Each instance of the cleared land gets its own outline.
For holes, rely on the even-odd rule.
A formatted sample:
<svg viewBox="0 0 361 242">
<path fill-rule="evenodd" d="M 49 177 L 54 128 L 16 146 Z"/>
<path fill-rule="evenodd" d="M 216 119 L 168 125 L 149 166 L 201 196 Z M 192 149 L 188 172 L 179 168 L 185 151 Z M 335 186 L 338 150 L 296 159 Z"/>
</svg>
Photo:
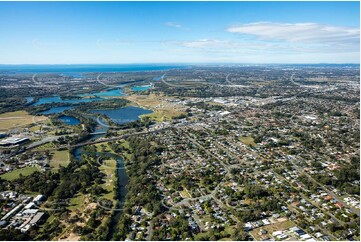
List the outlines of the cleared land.
<svg viewBox="0 0 361 242">
<path fill-rule="evenodd" d="M 29 114 L 25 111 L 16 111 L 14 112 L 9 112 L 1 114 L 0 115 L 0 130 L 1 130 L 5 131 L 10 129 L 17 128 L 31 124 L 43 121 L 47 119 L 47 117 L 43 116 L 34 116 Z"/>
<path fill-rule="evenodd" d="M 123 97 L 123 98 L 135 103 L 139 105 L 140 106 L 147 108 L 155 107 L 161 104 L 162 102 L 162 98 L 161 96 L 157 96 L 153 94 L 149 94 L 151 95 L 137 95 L 127 96 Z"/>
<path fill-rule="evenodd" d="M 291 221 L 287 221 L 289 220 L 265 226 L 260 227 L 255 229 L 251 232 L 251 235 L 258 241 L 266 239 L 270 237 L 274 237 L 272 235 L 273 232 L 278 231 L 286 230 L 287 229 L 296 226 L 296 224 Z M 260 234 L 260 230 L 262 229 L 268 232 L 265 234 Z"/>
<path fill-rule="evenodd" d="M 2 179 L 9 180 L 14 180 L 20 177 L 20 174 L 24 175 L 22 176 L 27 176 L 35 172 L 36 171 L 38 171 L 38 168 L 34 166 L 31 166 L 23 168 L 14 170 L 8 173 L 4 174 L 0 176 Z"/>
</svg>

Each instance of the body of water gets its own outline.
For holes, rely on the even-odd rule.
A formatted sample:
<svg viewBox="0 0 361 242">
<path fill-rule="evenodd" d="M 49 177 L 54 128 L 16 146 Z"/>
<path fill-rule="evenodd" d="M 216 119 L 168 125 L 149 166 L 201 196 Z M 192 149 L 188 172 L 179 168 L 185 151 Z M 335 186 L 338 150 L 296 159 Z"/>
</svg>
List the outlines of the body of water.
<svg viewBox="0 0 361 242">
<path fill-rule="evenodd" d="M 32 97 L 25 97 L 26 101 L 27 101 L 26 104 L 27 104 L 33 101 L 35 99 Z"/>
<path fill-rule="evenodd" d="M 113 120 L 113 122 L 117 123 L 118 124 L 123 124 L 141 119 L 139 117 L 140 115 L 152 113 L 153 111 L 145 109 L 139 108 L 140 107 L 127 106 L 129 107 L 117 108 L 119 109 L 101 110 L 92 110 L 89 112 L 105 115 Z"/>
<path fill-rule="evenodd" d="M 111 240 L 113 236 L 117 230 L 117 225 L 119 220 L 122 213 L 122 208 L 125 201 L 126 193 L 127 193 L 126 186 L 128 183 L 128 176 L 127 176 L 122 157 L 115 154 L 109 153 L 105 153 L 97 152 L 97 155 L 104 155 L 109 156 L 115 159 L 117 163 L 116 175 L 117 177 L 116 196 L 117 200 L 116 209 L 112 214 L 109 229 L 107 236 L 107 240 Z M 79 160 L 82 154 L 82 147 L 77 147 L 73 152 L 75 158 Z M 99 125 L 95 127 L 94 132 L 106 132 L 108 128 L 104 126 Z M 99 138 L 104 136 L 106 134 L 97 134 L 91 136 L 88 140 Z M 100 122 L 106 123 L 105 119 Z"/>
<path fill-rule="evenodd" d="M 125 95 L 122 90 L 123 89 L 118 88 L 116 89 L 112 89 L 99 92 L 93 93 L 88 93 L 78 95 L 83 97 L 85 96 L 89 96 L 106 97 L 112 97 L 123 96 Z"/>
<path fill-rule="evenodd" d="M 80 124 L 80 120 L 72 116 L 68 116 L 62 115 L 64 116 L 60 116 L 59 119 L 60 120 L 68 125 L 76 125 Z"/>
<path fill-rule="evenodd" d="M 123 96 L 125 95 L 120 88 L 116 88 L 118 89 L 112 89 L 104 91 L 94 93 L 90 93 L 80 94 L 79 97 L 93 96 L 97 96 L 94 98 L 90 98 L 72 99 L 68 99 L 64 100 L 59 96 L 44 97 L 39 99 L 36 103 L 32 104 L 34 106 L 51 103 L 71 103 L 69 104 L 85 103 L 94 101 L 103 100 L 103 97 L 116 97 Z"/>
<path fill-rule="evenodd" d="M 161 77 L 154 77 L 153 80 L 156 81 L 160 81 L 161 79 Z"/>
<path fill-rule="evenodd" d="M 114 212 L 112 215 L 108 234 L 106 240 L 111 240 L 113 236 L 117 231 L 117 227 L 120 216 L 123 212 L 121 210 L 125 201 L 126 193 L 127 193 L 126 186 L 128 183 L 128 177 L 124 168 L 124 163 L 122 158 L 121 157 L 117 157 L 116 159 L 117 163 L 117 193 L 116 192 L 118 202 L 116 206 L 117 210 L 118 208 L 119 210 Z"/>
<path fill-rule="evenodd" d="M 50 97 L 44 97 L 39 99 L 36 103 L 32 104 L 33 106 L 37 106 L 42 104 L 55 103 L 66 103 L 75 104 L 79 103 L 90 102 L 99 100 L 103 100 L 100 98 L 88 98 L 76 99 L 64 100 L 62 99 L 58 96 L 52 96 Z"/>
<path fill-rule="evenodd" d="M 152 86 L 151 84 L 149 85 L 134 86 L 130 89 L 133 91 L 144 91 L 149 89 L 153 87 Z"/>
<path fill-rule="evenodd" d="M 96 139 L 104 136 L 105 134 L 102 133 L 106 133 L 108 129 L 108 127 L 103 125 L 97 124 L 94 130 L 94 133 L 100 133 L 98 134 L 93 134 L 91 137 L 91 139 Z M 99 121 L 103 124 L 107 124 L 107 121 L 100 117 L 99 116 Z M 96 119 L 96 117 L 93 118 Z"/>
<path fill-rule="evenodd" d="M 149 71 L 166 70 L 178 68 L 184 68 L 189 65 L 176 65 L 154 64 L 88 64 L 74 64 L 72 65 L 0 65 L 0 72 L 9 74 L 26 73 L 32 74 L 37 73 L 54 73 L 61 74 L 69 76 L 80 77 L 82 73 L 101 72 L 126 72 L 145 71 Z"/>
<path fill-rule="evenodd" d="M 59 107 L 53 107 L 49 109 L 42 112 L 40 112 L 40 114 L 47 115 L 52 114 L 61 113 L 66 110 L 68 110 L 74 108 L 73 106 L 61 106 Z"/>
</svg>

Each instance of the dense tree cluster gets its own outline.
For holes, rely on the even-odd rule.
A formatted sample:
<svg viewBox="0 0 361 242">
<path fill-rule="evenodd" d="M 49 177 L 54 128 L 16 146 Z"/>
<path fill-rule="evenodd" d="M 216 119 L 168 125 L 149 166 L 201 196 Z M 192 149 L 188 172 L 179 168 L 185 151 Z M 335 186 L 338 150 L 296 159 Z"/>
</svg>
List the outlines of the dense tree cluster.
<svg viewBox="0 0 361 242">
<path fill-rule="evenodd" d="M 151 168 L 153 166 L 159 163 L 157 156 L 164 149 L 145 137 L 137 137 L 133 136 L 133 137 L 128 138 L 129 146 L 132 152 L 131 161 L 127 167 L 127 174 L 129 178 L 127 188 L 126 203 L 123 208 L 128 210 L 134 206 L 143 206 L 155 216 L 161 213 L 164 208 L 161 206 L 161 197 L 155 186 L 155 182 L 148 176 L 148 172 Z M 124 240 L 127 232 L 129 232 L 129 228 L 127 225 L 127 214 L 123 214 L 118 224 L 118 231 L 113 238 L 116 240 Z M 125 221 L 125 224 L 120 223 Z"/>
</svg>

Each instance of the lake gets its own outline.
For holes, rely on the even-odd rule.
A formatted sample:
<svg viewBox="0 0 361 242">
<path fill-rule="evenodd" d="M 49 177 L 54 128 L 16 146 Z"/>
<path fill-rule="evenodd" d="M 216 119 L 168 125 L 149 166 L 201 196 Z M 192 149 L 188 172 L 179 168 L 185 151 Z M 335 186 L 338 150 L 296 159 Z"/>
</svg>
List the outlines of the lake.
<svg viewBox="0 0 361 242">
<path fill-rule="evenodd" d="M 83 97 L 85 96 L 89 96 L 106 97 L 112 97 L 123 96 L 125 95 L 120 88 L 115 88 L 117 89 L 112 89 L 104 91 L 94 93 L 90 93 L 80 94 L 79 96 Z"/>
<path fill-rule="evenodd" d="M 27 101 L 26 104 L 27 104 L 33 101 L 35 99 L 32 97 L 25 97 L 26 101 Z"/>
<path fill-rule="evenodd" d="M 153 80 L 156 81 L 160 81 L 162 77 L 154 77 Z"/>
<path fill-rule="evenodd" d="M 76 125 L 80 124 L 80 120 L 72 116 L 68 116 L 62 115 L 64 116 L 60 116 L 59 119 L 60 120 L 63 122 L 68 125 Z"/>
<path fill-rule="evenodd" d="M 53 96 L 40 98 L 36 103 L 32 104 L 34 106 L 51 103 L 69 103 L 71 104 L 84 103 L 101 100 L 104 100 L 103 97 L 116 97 L 123 96 L 125 95 L 120 88 L 115 88 L 117 89 L 112 89 L 94 93 L 90 93 L 80 94 L 77 96 L 81 97 L 92 96 L 96 96 L 96 98 L 90 98 L 72 99 L 68 99 L 64 100 L 59 97 L 61 96 Z"/>
<path fill-rule="evenodd" d="M 53 96 L 49 97 L 44 97 L 39 99 L 36 103 L 32 104 L 32 106 L 36 106 L 44 104 L 53 103 L 68 103 L 73 104 L 90 102 L 99 100 L 103 100 L 100 98 L 88 98 L 76 99 L 64 100 L 62 99 L 58 96 Z"/>
<path fill-rule="evenodd" d="M 134 86 L 130 89 L 133 91 L 145 91 L 153 87 L 152 86 L 151 84 L 149 85 Z"/>
<path fill-rule="evenodd" d="M 112 119 L 114 123 L 120 124 L 124 124 L 130 122 L 135 121 L 140 119 L 139 116 L 145 114 L 149 114 L 153 112 L 152 110 L 143 109 L 138 107 L 130 106 L 126 107 L 120 108 L 117 109 L 97 110 L 90 110 L 91 113 L 103 114 Z"/>
<path fill-rule="evenodd" d="M 61 106 L 59 107 L 53 107 L 49 109 L 42 112 L 40 112 L 40 114 L 47 115 L 52 114 L 61 113 L 66 110 L 68 110 L 74 108 L 73 106 Z"/>
</svg>

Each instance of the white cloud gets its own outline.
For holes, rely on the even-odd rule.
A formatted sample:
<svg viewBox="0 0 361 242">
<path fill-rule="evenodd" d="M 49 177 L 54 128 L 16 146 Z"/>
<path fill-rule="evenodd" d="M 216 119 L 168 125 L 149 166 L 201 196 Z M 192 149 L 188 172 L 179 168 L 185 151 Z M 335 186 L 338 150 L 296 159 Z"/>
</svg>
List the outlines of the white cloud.
<svg viewBox="0 0 361 242">
<path fill-rule="evenodd" d="M 228 32 L 240 34 L 240 38 L 234 37 L 225 39 L 198 39 L 183 41 L 166 41 L 163 46 L 171 53 L 178 53 L 217 59 L 246 61 L 273 62 L 317 62 L 333 62 L 337 63 L 348 62 L 359 62 L 360 50 L 360 31 L 358 28 L 342 27 L 312 23 L 300 23 L 296 24 L 282 23 L 259 22 L 234 26 L 227 29 Z M 253 39 L 248 37 L 253 35 Z"/>
<path fill-rule="evenodd" d="M 174 22 L 166 22 L 165 25 L 169 27 L 180 28 L 182 28 L 182 25 L 179 24 Z"/>
<path fill-rule="evenodd" d="M 180 45 L 180 46 L 192 48 L 227 48 L 231 46 L 232 44 L 233 43 L 227 40 L 208 39 L 199 39 L 201 40 L 186 41 L 177 43 Z"/>
<path fill-rule="evenodd" d="M 316 63 L 321 62 L 348 63 L 352 62 L 357 63 L 359 59 L 359 44 L 341 43 L 337 44 L 325 43 L 316 43 L 318 42 L 309 43 L 286 41 L 274 41 L 254 39 L 196 39 L 184 41 L 162 41 L 163 51 L 167 51 L 171 55 L 175 55 L 190 56 L 196 56 L 211 60 L 242 62 L 253 62 L 268 63 L 276 62 L 279 63 Z"/>
<path fill-rule="evenodd" d="M 360 30 L 357 28 L 345 27 L 341 27 L 329 25 L 324 25 L 316 23 L 298 23 L 294 24 L 284 23 L 260 22 L 244 24 L 231 27 L 227 29 L 228 32 L 242 34 L 253 35 L 261 39 L 268 40 L 282 40 L 292 42 L 315 43 L 340 44 L 351 43 L 359 45 Z"/>
</svg>

